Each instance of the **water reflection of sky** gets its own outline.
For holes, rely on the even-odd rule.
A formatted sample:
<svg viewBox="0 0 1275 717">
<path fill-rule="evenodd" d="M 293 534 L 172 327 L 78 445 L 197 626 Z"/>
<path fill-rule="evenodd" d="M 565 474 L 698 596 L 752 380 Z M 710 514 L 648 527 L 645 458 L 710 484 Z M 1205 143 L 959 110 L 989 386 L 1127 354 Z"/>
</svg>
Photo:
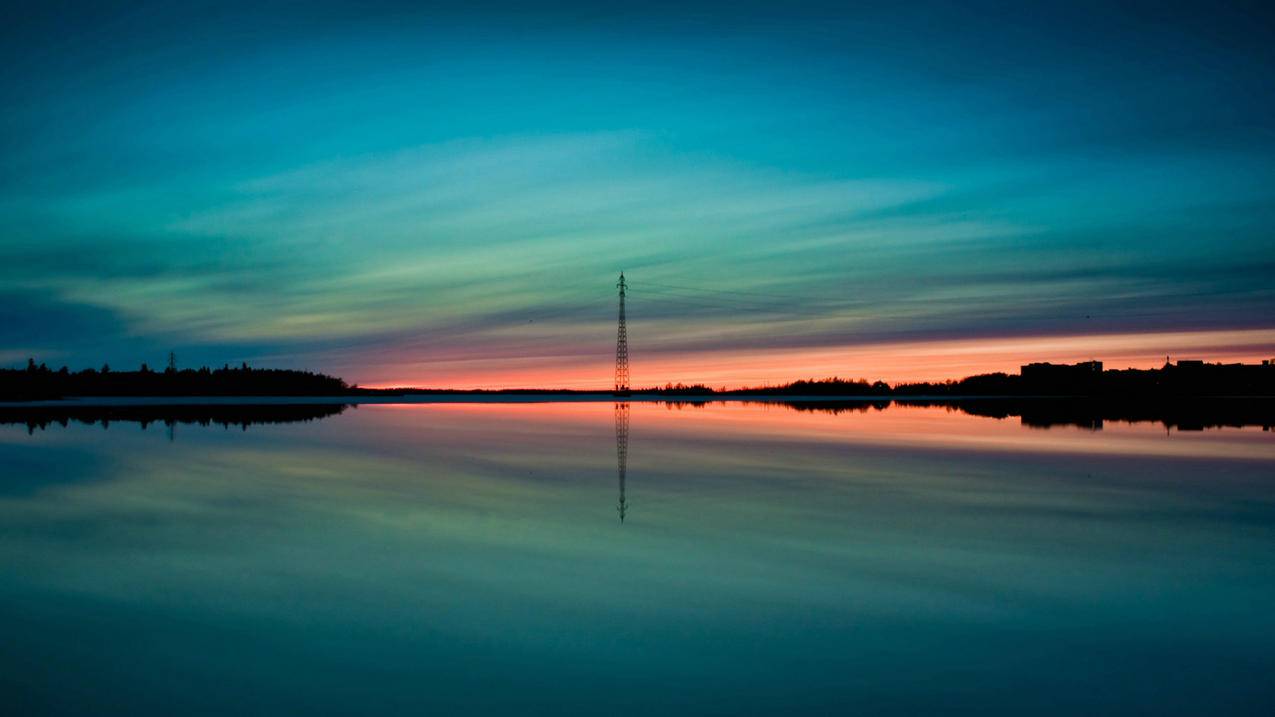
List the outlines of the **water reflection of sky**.
<svg viewBox="0 0 1275 717">
<path fill-rule="evenodd" d="M 12 426 L 0 430 L 0 458 L 10 470 L 0 493 L 0 613 L 7 638 L 0 647 L 4 691 L 26 710 L 72 713 L 204 711 L 448 711 L 556 713 L 929 712 L 979 707 L 991 712 L 1266 712 L 1275 702 L 1271 689 L 1275 536 L 1275 435 L 1256 429 L 1177 433 L 1154 424 L 1107 424 L 1103 431 L 1026 429 L 1017 423 L 919 407 L 833 414 L 793 411 L 779 406 L 631 407 L 626 523 L 618 523 L 613 407 L 609 404 L 364 406 L 316 423 L 253 426 L 247 430 L 178 426 L 171 442 L 163 427 L 73 425 L 34 433 Z"/>
</svg>

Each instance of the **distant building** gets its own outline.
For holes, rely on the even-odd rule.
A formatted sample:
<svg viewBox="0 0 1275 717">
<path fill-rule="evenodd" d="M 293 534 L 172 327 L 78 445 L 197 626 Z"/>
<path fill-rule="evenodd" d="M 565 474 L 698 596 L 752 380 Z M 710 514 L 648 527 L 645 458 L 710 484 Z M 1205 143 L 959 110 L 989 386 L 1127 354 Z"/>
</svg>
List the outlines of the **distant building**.
<svg viewBox="0 0 1275 717">
<path fill-rule="evenodd" d="M 1104 371 L 1102 362 L 1094 361 L 1071 364 L 1032 363 L 1020 367 L 1021 374 L 1010 383 L 1015 394 L 1029 396 L 1186 396 L 1275 396 L 1275 358 L 1268 358 L 1259 363 L 1215 363 L 1196 359 L 1178 360 L 1159 369 L 1133 369 Z"/>
<path fill-rule="evenodd" d="M 1041 379 L 1048 380 L 1067 379 L 1100 374 L 1103 370 L 1103 363 L 1099 361 L 1088 361 L 1075 364 L 1033 363 L 1020 366 L 1020 375 L 1025 379 L 1032 380 Z"/>
<path fill-rule="evenodd" d="M 1019 367 L 1023 390 L 1029 393 L 1043 395 L 1087 395 L 1098 391 L 1103 375 L 1103 364 L 1099 361 L 1088 361 L 1075 364 L 1032 363 Z"/>
</svg>

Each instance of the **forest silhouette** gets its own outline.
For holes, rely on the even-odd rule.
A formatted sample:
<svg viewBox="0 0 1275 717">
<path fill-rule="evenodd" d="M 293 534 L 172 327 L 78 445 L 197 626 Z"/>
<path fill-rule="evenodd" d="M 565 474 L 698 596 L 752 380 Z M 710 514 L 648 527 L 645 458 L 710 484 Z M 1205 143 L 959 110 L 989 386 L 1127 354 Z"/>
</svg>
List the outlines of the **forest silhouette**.
<svg viewBox="0 0 1275 717">
<path fill-rule="evenodd" d="M 1275 364 L 1213 364 L 1200 361 L 1182 361 L 1155 369 L 1102 370 L 1099 362 L 1076 364 L 1029 364 L 1018 374 L 997 373 L 977 375 L 954 381 L 885 383 L 837 378 L 805 379 L 777 385 L 729 389 L 697 384 L 672 384 L 632 390 L 635 395 L 684 397 L 811 396 L 954 399 L 977 397 L 1081 397 L 1115 399 L 1154 399 L 1213 396 L 1275 397 Z M 65 366 L 55 371 L 31 358 L 25 369 L 0 369 L 0 401 L 48 400 L 69 397 L 135 396 L 140 397 L 309 396 L 386 396 L 420 394 L 460 395 L 595 394 L 599 391 L 538 389 L 534 388 L 487 390 L 408 388 L 388 389 L 364 389 L 333 376 L 309 371 L 282 369 L 255 369 L 244 363 L 237 367 L 178 369 L 171 355 L 168 367 L 158 372 L 143 363 L 137 371 L 116 371 L 107 365 L 72 372 Z"/>
<path fill-rule="evenodd" d="M 315 372 L 283 369 L 255 369 L 244 363 L 237 367 L 177 369 L 170 357 L 170 365 L 162 371 L 155 371 L 144 362 L 137 371 L 115 371 L 106 363 L 99 369 L 88 368 L 74 373 L 64 366 L 56 371 L 30 358 L 25 369 L 0 369 L 0 400 L 45 400 L 69 397 L 130 396 L 148 397 L 173 396 L 329 396 L 350 395 L 358 390 L 339 378 Z"/>
<path fill-rule="evenodd" d="M 969 414 L 996 418 L 1019 417 L 1024 425 L 1043 428 L 1061 425 L 1098 429 L 1107 421 L 1160 422 L 1168 428 L 1191 430 L 1224 426 L 1275 426 L 1275 365 L 1215 364 L 1186 360 L 1156 369 L 1103 370 L 1097 361 L 1071 365 L 1030 364 L 1019 374 L 994 373 L 939 383 L 889 383 L 839 379 L 801 380 L 781 385 L 719 390 L 703 385 L 672 384 L 632 392 L 679 407 L 700 405 L 717 400 L 762 400 L 798 410 L 832 412 L 879 410 L 895 405 L 940 405 Z M 156 372 L 144 364 L 136 371 L 114 371 L 109 366 L 73 372 L 64 367 L 55 371 L 31 359 L 25 369 L 0 369 L 0 401 L 0 423 L 24 424 L 32 431 L 52 424 L 138 422 L 144 427 L 153 422 L 237 426 L 318 419 L 338 414 L 361 398 L 424 395 L 597 395 L 601 392 L 524 389 L 485 391 L 410 389 L 363 390 L 336 377 L 308 371 L 253 368 L 247 365 L 178 370 L 171 355 L 168 368 Z M 56 402 L 66 397 L 98 398 L 121 397 L 189 399 L 178 405 L 116 405 Z M 349 403 L 301 404 L 253 402 L 256 397 L 281 399 L 306 397 L 329 398 L 350 397 Z M 50 403 L 22 406 L 31 400 Z"/>
<path fill-rule="evenodd" d="M 1101 365 L 1094 362 L 1073 365 L 1051 364 L 1030 364 L 1020 374 L 990 373 L 944 382 L 904 382 L 891 385 L 881 381 L 833 378 L 800 380 L 779 385 L 733 389 L 716 389 L 703 385 L 669 384 L 663 387 L 634 392 L 681 396 L 820 396 L 961 398 L 983 396 L 1014 397 L 1103 397 L 1140 398 L 1218 396 L 1275 396 L 1275 364 L 1215 364 L 1193 361 L 1184 361 L 1154 369 L 1101 370 Z"/>
</svg>

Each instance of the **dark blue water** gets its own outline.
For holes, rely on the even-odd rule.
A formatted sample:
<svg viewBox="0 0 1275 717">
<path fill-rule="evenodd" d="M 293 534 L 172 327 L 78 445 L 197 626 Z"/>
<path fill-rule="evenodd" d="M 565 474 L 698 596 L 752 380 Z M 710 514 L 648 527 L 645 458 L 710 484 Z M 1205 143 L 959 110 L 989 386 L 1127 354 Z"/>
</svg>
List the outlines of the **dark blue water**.
<svg viewBox="0 0 1275 717">
<path fill-rule="evenodd" d="M 366 406 L 312 422 L 231 427 L 132 423 L 0 427 L 0 686 L 8 714 L 777 714 L 1126 714 L 1272 714 L 1275 701 L 1275 435 L 1255 428 L 1182 433 L 1151 424 L 1044 430 L 937 409 L 905 408 L 836 414 L 737 404 L 678 409 L 647 403 L 630 408 L 623 500 L 617 466 L 617 418 L 610 404 Z"/>
</svg>

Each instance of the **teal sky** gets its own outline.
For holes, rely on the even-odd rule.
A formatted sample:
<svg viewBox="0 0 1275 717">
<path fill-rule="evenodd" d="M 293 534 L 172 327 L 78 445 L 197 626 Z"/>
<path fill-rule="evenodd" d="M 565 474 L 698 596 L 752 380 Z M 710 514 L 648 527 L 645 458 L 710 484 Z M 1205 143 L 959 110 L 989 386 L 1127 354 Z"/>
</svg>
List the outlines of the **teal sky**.
<svg viewBox="0 0 1275 717">
<path fill-rule="evenodd" d="M 605 384 L 614 338 L 614 281 L 620 269 L 629 275 L 635 384 L 707 376 L 726 382 L 771 379 L 778 366 L 793 377 L 835 366 L 844 349 L 844 375 L 889 375 L 891 352 L 926 353 L 925 372 L 958 376 L 979 362 L 1055 349 L 1059 359 L 1107 349 L 1132 362 L 1187 350 L 1206 358 L 1275 355 L 1275 92 L 1275 19 L 1262 5 L 922 4 L 891 10 L 832 4 L 769 10 L 764 4 L 644 5 L 611 12 L 576 6 L 275 3 L 79 7 L 54 3 L 10 10 L 0 42 L 0 363 L 155 365 L 174 349 L 183 364 L 236 362 L 321 369 L 367 384 L 402 382 L 436 385 Z M 977 361 L 943 363 L 952 346 L 995 345 Z"/>
</svg>

